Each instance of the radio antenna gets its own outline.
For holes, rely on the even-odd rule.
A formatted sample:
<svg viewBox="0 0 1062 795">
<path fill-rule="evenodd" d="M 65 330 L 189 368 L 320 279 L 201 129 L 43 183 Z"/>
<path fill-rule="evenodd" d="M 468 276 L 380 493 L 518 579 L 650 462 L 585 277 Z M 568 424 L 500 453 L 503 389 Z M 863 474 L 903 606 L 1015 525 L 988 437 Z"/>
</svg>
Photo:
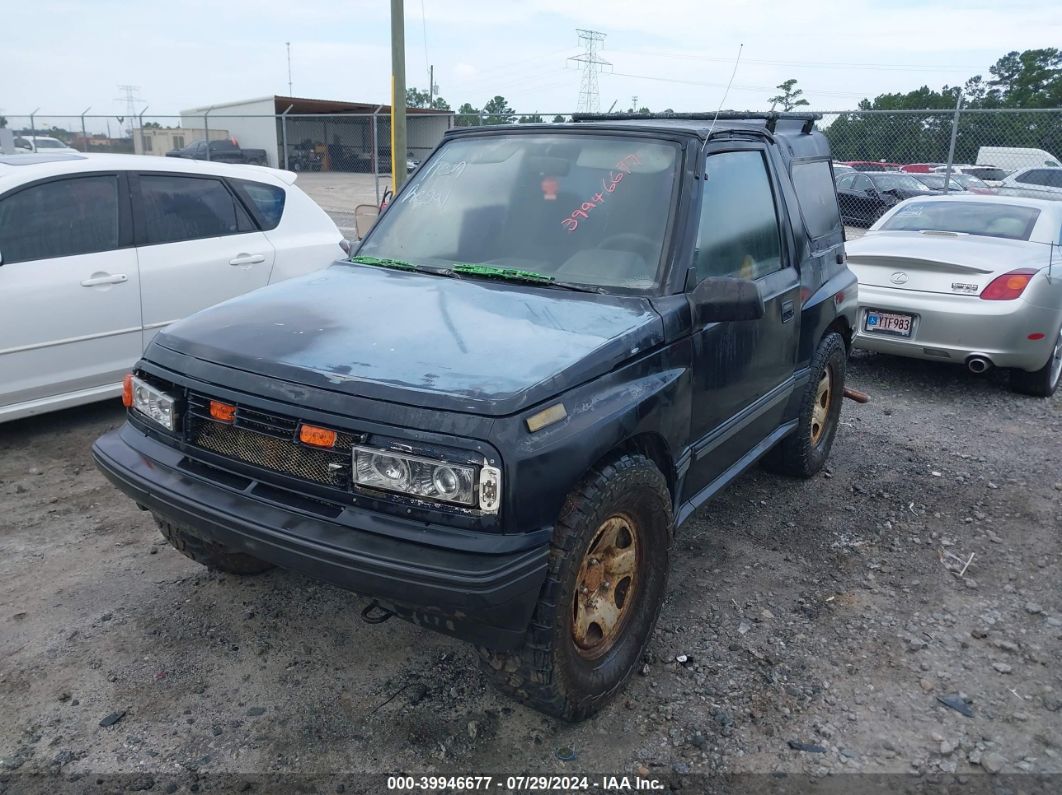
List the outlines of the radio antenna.
<svg viewBox="0 0 1062 795">
<path fill-rule="evenodd" d="M 743 50 L 743 43 L 739 43 L 739 49 L 730 78 L 708 132 L 708 138 L 711 134 L 728 95 L 736 74 Z"/>
</svg>

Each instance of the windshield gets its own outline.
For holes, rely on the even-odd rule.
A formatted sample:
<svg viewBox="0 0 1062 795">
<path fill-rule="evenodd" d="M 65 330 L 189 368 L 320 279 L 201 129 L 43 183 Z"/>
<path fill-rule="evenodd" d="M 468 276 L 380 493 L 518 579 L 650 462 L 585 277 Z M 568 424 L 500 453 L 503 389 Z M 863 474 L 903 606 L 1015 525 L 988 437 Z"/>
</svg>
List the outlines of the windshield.
<svg viewBox="0 0 1062 795">
<path fill-rule="evenodd" d="M 1010 172 L 999 168 L 991 167 L 983 167 L 985 168 L 968 169 L 967 173 L 984 180 L 989 180 L 1000 181 L 1006 178 Z"/>
<path fill-rule="evenodd" d="M 892 173 L 888 174 L 877 174 L 872 177 L 878 189 L 883 191 L 894 190 L 898 190 L 915 193 L 927 193 L 931 192 L 929 187 L 924 184 L 910 175 L 899 173 Z"/>
<path fill-rule="evenodd" d="M 890 231 L 942 231 L 1019 240 L 1029 240 L 1040 211 L 1035 208 L 1002 203 L 916 201 L 902 206 L 879 229 Z"/>
<path fill-rule="evenodd" d="M 945 177 L 941 174 L 919 174 L 916 179 L 932 189 L 943 190 L 945 182 Z M 949 189 L 954 190 L 963 190 L 962 184 L 957 175 L 953 175 L 949 182 Z"/>
<path fill-rule="evenodd" d="M 64 144 L 56 139 L 40 138 L 34 139 L 35 146 L 38 150 L 50 148 L 66 148 Z"/>
<path fill-rule="evenodd" d="M 961 174 L 954 174 L 953 179 L 962 185 L 968 188 L 972 188 L 987 189 L 989 186 L 979 178 L 970 174 L 959 173 Z"/>
<path fill-rule="evenodd" d="M 446 143 L 415 175 L 369 234 L 357 254 L 399 260 L 422 266 L 452 268 L 454 264 L 483 265 L 528 271 L 563 282 L 628 291 L 647 291 L 657 285 L 679 160 L 679 145 L 631 137 L 536 133 L 460 138 Z"/>
</svg>

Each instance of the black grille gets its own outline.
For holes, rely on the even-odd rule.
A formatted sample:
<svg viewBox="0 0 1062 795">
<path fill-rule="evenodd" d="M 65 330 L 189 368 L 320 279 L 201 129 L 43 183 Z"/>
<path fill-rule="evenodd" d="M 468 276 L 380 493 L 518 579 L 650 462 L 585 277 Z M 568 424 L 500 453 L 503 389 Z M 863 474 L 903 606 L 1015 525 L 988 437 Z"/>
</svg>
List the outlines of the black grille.
<svg viewBox="0 0 1062 795">
<path fill-rule="evenodd" d="M 237 405 L 235 421 L 230 424 L 211 419 L 209 412 L 210 398 L 193 393 L 189 395 L 188 440 L 191 444 L 225 457 L 300 479 L 348 490 L 351 484 L 351 448 L 355 440 L 351 433 L 337 432 L 336 449 L 326 450 L 306 446 L 297 441 L 298 420 Z"/>
</svg>

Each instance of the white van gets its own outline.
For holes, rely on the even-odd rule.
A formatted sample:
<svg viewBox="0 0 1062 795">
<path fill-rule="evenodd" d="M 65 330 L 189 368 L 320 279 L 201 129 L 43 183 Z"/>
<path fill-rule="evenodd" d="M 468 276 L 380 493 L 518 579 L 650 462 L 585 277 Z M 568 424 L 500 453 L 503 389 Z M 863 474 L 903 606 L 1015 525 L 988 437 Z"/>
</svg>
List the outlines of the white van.
<svg viewBox="0 0 1062 795">
<path fill-rule="evenodd" d="M 1045 150 L 1033 148 L 990 146 L 983 146 L 979 148 L 976 161 L 977 165 L 988 165 L 1012 171 L 1029 168 L 1062 167 L 1059 159 Z"/>
</svg>

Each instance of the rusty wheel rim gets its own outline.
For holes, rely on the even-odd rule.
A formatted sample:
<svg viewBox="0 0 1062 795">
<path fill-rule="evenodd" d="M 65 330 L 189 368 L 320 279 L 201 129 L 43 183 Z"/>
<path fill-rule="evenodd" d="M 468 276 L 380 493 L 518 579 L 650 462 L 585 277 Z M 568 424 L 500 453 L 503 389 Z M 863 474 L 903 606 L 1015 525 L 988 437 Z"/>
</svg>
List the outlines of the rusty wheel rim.
<svg viewBox="0 0 1062 795">
<path fill-rule="evenodd" d="M 812 445 L 817 445 L 823 436 L 828 425 L 830 405 L 832 400 L 833 388 L 832 367 L 826 366 L 817 388 L 812 414 L 810 433 Z"/>
<path fill-rule="evenodd" d="M 636 599 L 637 573 L 640 553 L 637 534 L 631 521 L 627 516 L 616 515 L 607 519 L 599 526 L 583 557 L 577 577 L 573 599 L 572 635 L 577 649 L 583 657 L 596 658 L 609 651 L 621 635 Z"/>
</svg>

